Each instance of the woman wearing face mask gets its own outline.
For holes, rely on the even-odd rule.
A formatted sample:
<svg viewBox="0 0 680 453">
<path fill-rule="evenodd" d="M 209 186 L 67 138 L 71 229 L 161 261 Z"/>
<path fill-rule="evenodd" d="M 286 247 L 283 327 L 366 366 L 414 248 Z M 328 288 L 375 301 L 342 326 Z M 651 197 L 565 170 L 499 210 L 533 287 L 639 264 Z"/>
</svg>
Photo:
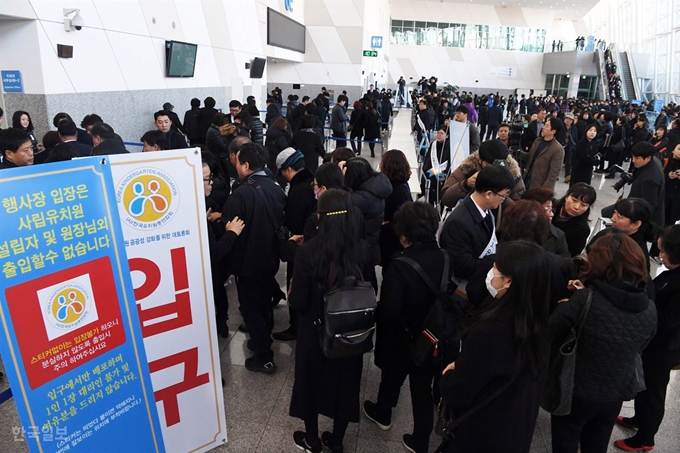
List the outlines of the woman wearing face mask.
<svg viewBox="0 0 680 453">
<path fill-rule="evenodd" d="M 658 240 L 659 254 L 667 270 L 654 279 L 656 293 L 655 302 L 658 314 L 657 333 L 642 354 L 643 366 L 646 390 L 639 393 L 635 399 L 635 415 L 631 417 L 617 417 L 617 423 L 629 429 L 638 429 L 637 433 L 631 438 L 616 440 L 614 446 L 625 451 L 651 451 L 655 444 L 655 436 L 663 420 L 667 389 L 672 369 L 680 364 L 680 225 L 674 225 L 664 230 Z"/>
<path fill-rule="evenodd" d="M 391 223 L 394 213 L 405 203 L 412 200 L 411 192 L 408 183 L 411 173 L 410 165 L 402 151 L 394 149 L 384 153 L 381 159 L 380 170 L 382 173 L 386 174 L 392 186 L 392 192 L 385 201 L 385 211 L 380 236 L 381 266 L 385 267 L 389 262 L 392 256 L 403 249 Z"/>
<path fill-rule="evenodd" d="M 582 252 L 586 244 L 587 239 L 590 234 L 589 215 L 591 206 L 596 200 L 596 190 L 591 186 L 584 183 L 577 183 L 570 186 L 565 196 L 553 204 L 554 208 L 554 216 L 552 220 L 552 224 L 564 232 L 566 237 L 567 245 L 572 257 L 576 256 Z"/>
<path fill-rule="evenodd" d="M 657 317 L 655 305 L 648 297 L 645 289 L 649 274 L 644 268 L 644 256 L 633 240 L 622 232 L 602 236 L 591 245 L 588 254 L 588 268 L 583 279 L 588 290 L 579 290 L 581 286 L 571 288 L 575 293 L 567 302 L 559 304 L 550 317 L 550 329 L 557 345 L 562 341 L 577 322 L 586 305 L 589 290 L 592 298 L 579 339 L 579 346 L 576 358 L 573 394 L 570 414 L 562 416 L 551 415 L 552 453 L 577 453 L 580 444 L 581 452 L 606 453 L 612 431 L 623 402 L 634 397 L 639 389 L 636 366 L 639 356 L 656 331 Z"/>
<path fill-rule="evenodd" d="M 633 239 L 639 246 L 645 257 L 648 272 L 650 268 L 649 251 L 647 243 L 656 240 L 657 229 L 651 222 L 651 207 L 645 200 L 638 198 L 627 198 L 619 201 L 615 204 L 614 213 L 611 218 L 612 226 L 622 231 Z"/>
<path fill-rule="evenodd" d="M 529 452 L 545 378 L 549 340 L 547 324 L 550 292 L 548 262 L 545 253 L 539 245 L 521 241 L 499 244 L 495 262 L 486 279 L 487 289 L 494 298 L 493 302 L 485 307 L 475 322 L 462 336 L 461 352 L 456 361 L 445 368 L 440 384 L 442 397 L 454 410 L 456 420 L 492 396 L 485 404 L 456 427 L 455 437 L 445 448 L 446 453 L 468 453 L 498 451 L 509 453 Z"/>
<path fill-rule="evenodd" d="M 599 164 L 602 158 L 598 156 L 599 151 L 594 139 L 598 136 L 599 127 L 598 123 L 594 123 L 586 127 L 584 136 L 580 139 L 575 148 L 572 160 L 572 176 L 570 180 L 570 187 L 578 183 L 590 184 L 592 179 L 593 167 Z"/>
</svg>

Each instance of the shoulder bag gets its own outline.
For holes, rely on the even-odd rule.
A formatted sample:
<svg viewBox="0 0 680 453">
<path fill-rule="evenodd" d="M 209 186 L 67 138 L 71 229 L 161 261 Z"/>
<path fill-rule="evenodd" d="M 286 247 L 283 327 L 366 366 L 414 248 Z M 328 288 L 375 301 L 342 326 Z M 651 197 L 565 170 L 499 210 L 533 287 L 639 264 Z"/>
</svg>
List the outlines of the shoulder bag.
<svg viewBox="0 0 680 453">
<path fill-rule="evenodd" d="M 562 342 L 557 350 L 553 350 L 548 371 L 548 376 L 541 403 L 541 407 L 553 415 L 570 415 L 573 395 L 575 369 L 578 341 L 592 302 L 592 289 L 589 288 L 585 304 L 575 324 Z"/>
</svg>

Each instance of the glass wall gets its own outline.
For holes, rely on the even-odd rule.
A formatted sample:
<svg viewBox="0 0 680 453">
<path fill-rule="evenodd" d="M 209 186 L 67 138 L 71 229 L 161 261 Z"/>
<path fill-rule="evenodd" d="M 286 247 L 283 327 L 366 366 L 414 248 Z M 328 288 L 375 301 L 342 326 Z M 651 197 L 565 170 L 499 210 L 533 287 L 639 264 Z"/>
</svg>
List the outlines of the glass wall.
<svg viewBox="0 0 680 453">
<path fill-rule="evenodd" d="M 567 99 L 569 89 L 570 79 L 571 75 L 568 74 L 564 75 L 546 75 L 546 81 L 545 88 L 548 95 L 551 95 L 556 97 L 561 96 Z"/>
<path fill-rule="evenodd" d="M 535 52 L 544 52 L 546 30 L 520 27 L 477 25 L 450 23 L 400 20 L 391 20 L 391 44 L 423 45 L 427 46 L 452 47 Z"/>
<path fill-rule="evenodd" d="M 651 55 L 653 59 L 654 75 L 652 87 L 653 92 L 649 92 L 649 86 L 642 86 L 641 93 L 655 99 L 660 99 L 666 102 L 680 102 L 680 0 L 603 0 L 591 10 L 585 18 L 590 34 L 617 44 L 618 51 L 629 51 Z"/>
</svg>

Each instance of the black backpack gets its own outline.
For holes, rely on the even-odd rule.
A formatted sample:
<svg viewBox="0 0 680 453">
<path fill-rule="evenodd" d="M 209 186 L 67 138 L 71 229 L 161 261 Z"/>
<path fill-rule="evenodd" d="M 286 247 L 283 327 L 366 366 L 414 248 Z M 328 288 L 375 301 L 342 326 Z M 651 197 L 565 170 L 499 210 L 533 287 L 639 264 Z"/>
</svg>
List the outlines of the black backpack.
<svg viewBox="0 0 680 453">
<path fill-rule="evenodd" d="M 351 276 L 346 278 L 324 294 L 324 308 L 322 316 L 317 316 L 315 323 L 319 330 L 319 338 L 321 349 L 325 356 L 331 359 L 336 359 L 359 356 L 373 349 L 373 336 L 375 328 L 375 310 L 377 306 L 377 301 L 374 289 L 370 282 L 363 281 Z"/>
<path fill-rule="evenodd" d="M 436 286 L 421 266 L 413 259 L 401 256 L 395 259 L 410 265 L 419 274 L 434 296 L 434 302 L 428 311 L 419 330 L 415 332 L 408 332 L 411 336 L 411 357 L 416 365 L 422 367 L 442 364 L 447 365 L 455 361 L 459 352 L 459 340 L 457 336 L 463 321 L 463 311 L 460 305 L 453 297 L 454 292 L 449 289 L 449 263 L 450 259 L 448 253 L 442 249 L 444 257 L 444 265 L 440 285 Z"/>
</svg>

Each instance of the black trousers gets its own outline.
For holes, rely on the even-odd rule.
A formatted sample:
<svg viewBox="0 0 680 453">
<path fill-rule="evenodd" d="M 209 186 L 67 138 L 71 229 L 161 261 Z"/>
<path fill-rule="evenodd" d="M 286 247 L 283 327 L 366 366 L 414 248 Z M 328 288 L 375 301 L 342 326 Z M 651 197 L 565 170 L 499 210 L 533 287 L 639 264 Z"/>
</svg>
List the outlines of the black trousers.
<svg viewBox="0 0 680 453">
<path fill-rule="evenodd" d="M 576 453 L 580 444 L 580 453 L 607 453 L 610 437 L 618 415 L 622 406 L 623 401 L 601 403 L 581 400 L 573 397 L 571 414 L 564 416 L 551 416 L 552 453 Z"/>
<path fill-rule="evenodd" d="M 346 147 L 347 143 L 346 138 L 346 133 L 333 131 L 332 133 L 332 137 L 340 138 L 337 140 L 335 140 L 336 144 L 336 148 L 345 147 Z"/>
<path fill-rule="evenodd" d="M 488 129 L 486 133 L 486 136 L 484 140 L 487 141 L 491 139 L 496 139 L 497 134 L 499 127 L 499 125 L 488 125 Z"/>
<path fill-rule="evenodd" d="M 569 146 L 569 147 L 565 148 L 564 162 L 565 172 L 565 176 L 567 176 L 571 175 L 572 167 L 573 152 L 573 148 Z"/>
<path fill-rule="evenodd" d="M 212 282 L 214 299 L 216 318 L 217 325 L 219 333 L 221 328 L 226 328 L 226 324 L 228 319 L 228 300 L 225 285 L 225 281 L 226 279 L 223 272 L 217 271 L 212 271 Z"/>
<path fill-rule="evenodd" d="M 662 422 L 665 412 L 665 401 L 672 368 L 680 364 L 680 351 L 646 351 L 642 354 L 646 390 L 639 393 L 635 399 L 635 415 L 632 421 L 640 427 L 633 439 L 643 445 L 650 446 L 655 444 L 654 438 Z"/>
<path fill-rule="evenodd" d="M 481 123 L 480 121 L 479 125 L 480 131 L 480 140 L 484 138 L 487 128 L 487 123 Z"/>
<path fill-rule="evenodd" d="M 412 363 L 407 367 L 382 368 L 377 403 L 378 417 L 391 418 L 392 409 L 397 405 L 401 388 L 407 376 L 409 377 L 410 389 L 414 423 L 413 439 L 418 450 L 428 451 L 429 439 L 433 428 L 434 408 L 432 386 L 435 371 L 434 367 L 426 368 L 421 368 Z"/>
<path fill-rule="evenodd" d="M 266 275 L 248 276 L 239 276 L 236 280 L 241 313 L 255 348 L 255 353 L 259 360 L 271 361 L 273 357 L 271 333 L 274 325 L 272 299 L 272 281 L 275 276 L 267 273 Z"/>
</svg>

